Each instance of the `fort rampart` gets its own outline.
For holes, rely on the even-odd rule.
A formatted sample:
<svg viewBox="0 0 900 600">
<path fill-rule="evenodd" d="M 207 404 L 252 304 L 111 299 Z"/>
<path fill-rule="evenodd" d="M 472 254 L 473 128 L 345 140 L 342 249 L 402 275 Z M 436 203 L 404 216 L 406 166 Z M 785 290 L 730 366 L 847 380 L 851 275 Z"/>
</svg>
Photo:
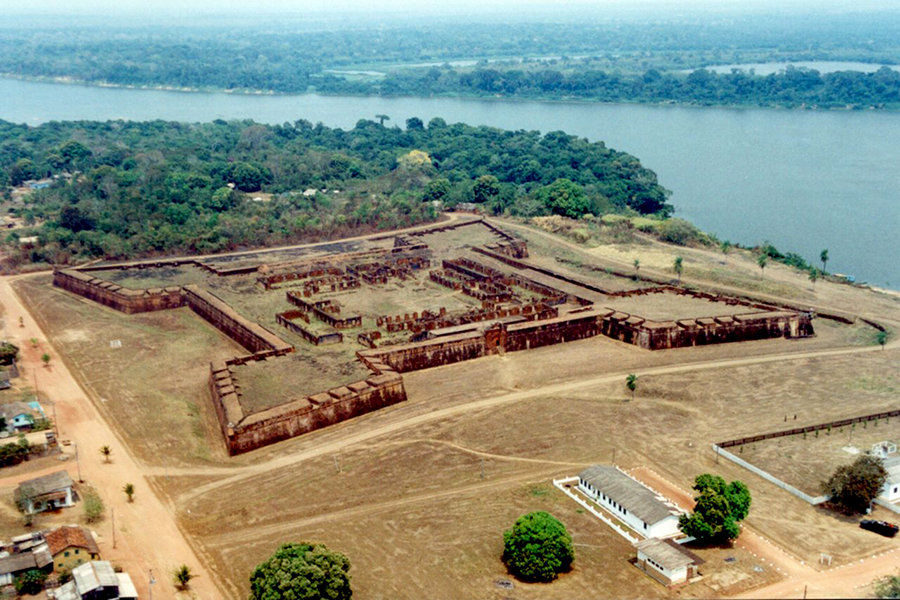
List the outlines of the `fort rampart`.
<svg viewBox="0 0 900 600">
<path fill-rule="evenodd" d="M 406 393 L 401 375 L 386 368 L 375 370 L 370 378 L 313 395 L 300 398 L 260 412 L 245 414 L 241 405 L 241 393 L 240 380 L 233 375 L 234 360 L 211 364 L 209 384 L 211 394 L 228 450 L 232 455 L 245 452 L 329 426 L 406 400 Z"/>
</svg>

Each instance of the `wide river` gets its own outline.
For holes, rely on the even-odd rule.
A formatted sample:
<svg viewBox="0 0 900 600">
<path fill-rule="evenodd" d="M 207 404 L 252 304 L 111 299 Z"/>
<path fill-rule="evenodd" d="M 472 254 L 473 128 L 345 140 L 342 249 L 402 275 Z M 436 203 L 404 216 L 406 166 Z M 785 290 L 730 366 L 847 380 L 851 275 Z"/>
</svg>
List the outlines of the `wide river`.
<svg viewBox="0 0 900 600">
<path fill-rule="evenodd" d="M 747 245 L 768 241 L 785 251 L 794 251 L 815 262 L 823 248 L 830 250 L 829 270 L 854 275 L 858 281 L 900 289 L 900 113 L 867 111 L 849 112 L 702 108 L 452 99 L 243 95 L 220 93 L 193 93 L 105 88 L 0 79 L 0 119 L 34 125 L 54 120 L 158 119 L 195 122 L 217 119 L 251 119 L 268 123 L 292 122 L 301 118 L 335 127 L 350 128 L 360 119 L 386 113 L 394 124 L 416 115 L 426 121 L 437 116 L 449 121 L 516 129 L 569 132 L 635 155 L 658 174 L 661 183 L 672 191 L 677 214 L 724 238 Z"/>
</svg>

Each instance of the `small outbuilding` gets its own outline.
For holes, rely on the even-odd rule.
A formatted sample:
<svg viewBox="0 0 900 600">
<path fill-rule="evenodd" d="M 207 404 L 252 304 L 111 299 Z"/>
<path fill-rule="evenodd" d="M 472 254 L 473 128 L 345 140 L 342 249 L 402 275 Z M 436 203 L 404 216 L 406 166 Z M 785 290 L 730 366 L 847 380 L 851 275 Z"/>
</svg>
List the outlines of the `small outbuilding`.
<svg viewBox="0 0 900 600">
<path fill-rule="evenodd" d="M 58 472 L 26 481 L 20 484 L 16 491 L 15 496 L 17 503 L 21 510 L 27 514 L 32 514 L 55 509 L 71 507 L 75 504 L 76 496 L 72 479 L 66 471 L 62 470 Z"/>
<path fill-rule="evenodd" d="M 698 575 L 698 568 L 704 561 L 696 555 L 670 539 L 650 538 L 636 544 L 637 554 L 635 565 L 653 578 L 667 586 L 676 586 L 686 583 Z"/>
<path fill-rule="evenodd" d="M 900 455 L 893 455 L 883 459 L 883 465 L 887 473 L 887 477 L 880 494 L 881 498 L 889 502 L 893 502 L 900 499 Z"/>
<path fill-rule="evenodd" d="M 136 600 L 138 596 L 132 581 L 127 573 L 116 573 L 109 561 L 92 561 L 80 565 L 71 570 L 72 580 L 49 593 L 48 597 L 58 600 Z"/>
</svg>

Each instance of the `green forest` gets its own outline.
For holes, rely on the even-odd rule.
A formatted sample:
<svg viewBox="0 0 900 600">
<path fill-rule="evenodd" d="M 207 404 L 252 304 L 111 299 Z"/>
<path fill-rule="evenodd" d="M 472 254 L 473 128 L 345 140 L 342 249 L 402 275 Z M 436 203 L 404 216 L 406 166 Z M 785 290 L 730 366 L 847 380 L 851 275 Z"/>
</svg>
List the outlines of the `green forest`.
<svg viewBox="0 0 900 600">
<path fill-rule="evenodd" d="M 888 12 L 877 18 L 864 15 L 743 16 L 726 19 L 570 21 L 559 23 L 489 23 L 477 22 L 313 27 L 301 21 L 261 22 L 241 26 L 117 27 L 62 27 L 39 23 L 12 23 L 0 33 L 0 74 L 15 77 L 61 79 L 111 85 L 302 93 L 434 96 L 462 96 L 692 104 L 696 105 L 837 108 L 900 108 L 900 73 L 889 68 L 873 73 L 850 71 L 823 74 L 802 68 L 765 76 L 747 72 L 713 73 L 706 66 L 752 62 L 847 61 L 897 65 L 900 61 L 900 15 Z"/>
<path fill-rule="evenodd" d="M 443 208 L 472 202 L 488 213 L 530 216 L 556 214 L 574 218 L 611 213 L 670 215 L 669 193 L 658 184 L 656 175 L 632 156 L 561 132 L 510 131 L 410 118 L 402 128 L 364 119 L 348 131 L 302 121 L 272 126 L 246 121 L 193 124 L 166 122 L 53 122 L 34 127 L 0 121 L 0 178 L 12 214 L 23 218 L 28 228 L 7 234 L 10 268 L 29 263 L 65 264 L 96 258 L 118 259 L 181 253 L 207 253 L 341 237 L 354 233 L 396 228 L 435 220 Z M 31 180 L 50 177 L 53 184 L 12 202 L 11 189 Z"/>
</svg>

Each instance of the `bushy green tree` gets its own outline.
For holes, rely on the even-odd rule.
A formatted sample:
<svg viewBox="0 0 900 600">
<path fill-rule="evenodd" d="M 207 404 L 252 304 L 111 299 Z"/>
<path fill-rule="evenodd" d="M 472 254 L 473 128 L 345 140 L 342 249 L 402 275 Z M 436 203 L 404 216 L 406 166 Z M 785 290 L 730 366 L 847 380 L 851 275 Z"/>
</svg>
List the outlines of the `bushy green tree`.
<svg viewBox="0 0 900 600">
<path fill-rule="evenodd" d="M 47 578 L 47 574 L 40 570 L 36 569 L 32 569 L 27 571 L 15 579 L 14 584 L 17 593 L 21 595 L 37 595 L 43 590 L 44 584 Z"/>
<path fill-rule="evenodd" d="M 877 581 L 875 588 L 875 597 L 881 599 L 900 599 L 900 576 L 896 575 L 887 576 Z"/>
<path fill-rule="evenodd" d="M 7 342 L 0 345 L 0 364 L 5 365 L 11 364 L 13 360 L 15 360 L 18 355 L 19 349 L 15 344 Z"/>
<path fill-rule="evenodd" d="M 547 512 L 539 511 L 524 515 L 518 519 L 512 528 L 504 532 L 504 548 L 503 559 L 511 573 L 525 581 L 552 581 L 560 573 L 569 570 L 575 557 L 571 538 L 563 524 Z"/>
<path fill-rule="evenodd" d="M 310 600 L 317 599 L 342 600 L 351 598 L 352 594 L 349 575 L 350 561 L 345 555 L 329 550 L 324 544 L 303 543 L 285 543 L 266 561 L 256 567 L 250 577 L 250 600 Z"/>
<path fill-rule="evenodd" d="M 537 197 L 551 213 L 571 218 L 579 218 L 584 215 L 591 212 L 592 204 L 583 187 L 568 179 L 558 179 L 548 186 L 544 186 L 537 191 Z"/>
<path fill-rule="evenodd" d="M 427 184 L 423 193 L 423 201 L 444 201 L 449 195 L 452 189 L 450 181 L 445 178 L 438 178 L 431 181 Z"/>
<path fill-rule="evenodd" d="M 709 474 L 703 474 L 696 477 L 693 489 L 700 494 L 695 498 L 696 504 L 693 513 L 689 515 L 682 515 L 678 524 L 685 534 L 706 542 L 714 542 L 735 539 L 740 535 L 739 521 L 745 519 L 748 514 L 752 499 L 748 488 L 743 482 L 735 481 L 728 483 L 720 476 Z"/>
<path fill-rule="evenodd" d="M 838 467 L 829 479 L 820 484 L 823 493 L 831 496 L 831 502 L 840 508 L 849 512 L 858 513 L 864 513 L 868 508 L 870 504 L 879 494 L 887 477 L 887 473 L 881 460 L 874 456 L 862 455 L 851 464 Z"/>
<path fill-rule="evenodd" d="M 483 175 L 476 179 L 472 190 L 473 194 L 473 201 L 477 203 L 484 203 L 495 199 L 500 193 L 500 186 L 497 177 L 490 175 Z"/>
</svg>

